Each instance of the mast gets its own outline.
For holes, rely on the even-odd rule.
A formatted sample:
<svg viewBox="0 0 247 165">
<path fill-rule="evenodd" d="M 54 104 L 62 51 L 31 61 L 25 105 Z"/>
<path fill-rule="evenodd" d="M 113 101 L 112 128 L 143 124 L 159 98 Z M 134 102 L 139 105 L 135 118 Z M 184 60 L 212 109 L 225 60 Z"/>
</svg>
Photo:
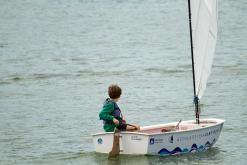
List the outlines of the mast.
<svg viewBox="0 0 247 165">
<path fill-rule="evenodd" d="M 195 76 L 194 58 L 193 50 L 193 46 L 192 31 L 191 15 L 191 9 L 190 0 L 188 0 L 188 5 L 189 19 L 190 35 L 190 39 L 191 51 L 192 67 L 193 81 L 194 97 L 195 114 L 196 118 L 196 123 L 198 124 L 200 123 L 199 118 L 199 99 L 197 95 L 196 94 Z"/>
</svg>

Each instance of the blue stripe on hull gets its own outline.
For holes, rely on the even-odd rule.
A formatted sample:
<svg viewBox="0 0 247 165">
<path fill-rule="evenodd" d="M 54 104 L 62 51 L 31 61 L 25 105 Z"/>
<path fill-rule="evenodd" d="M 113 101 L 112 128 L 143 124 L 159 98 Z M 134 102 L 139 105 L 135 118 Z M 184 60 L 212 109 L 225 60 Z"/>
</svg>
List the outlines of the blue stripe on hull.
<svg viewBox="0 0 247 165">
<path fill-rule="evenodd" d="M 174 150 L 170 151 L 165 148 L 161 149 L 158 153 L 158 154 L 163 156 L 172 155 L 176 155 L 185 153 L 194 152 L 198 152 L 206 150 L 212 146 L 215 142 L 215 138 L 211 144 L 208 140 L 204 146 L 202 145 L 201 144 L 198 148 L 197 144 L 193 144 L 190 149 L 186 148 L 182 149 L 180 147 L 176 147 Z"/>
</svg>

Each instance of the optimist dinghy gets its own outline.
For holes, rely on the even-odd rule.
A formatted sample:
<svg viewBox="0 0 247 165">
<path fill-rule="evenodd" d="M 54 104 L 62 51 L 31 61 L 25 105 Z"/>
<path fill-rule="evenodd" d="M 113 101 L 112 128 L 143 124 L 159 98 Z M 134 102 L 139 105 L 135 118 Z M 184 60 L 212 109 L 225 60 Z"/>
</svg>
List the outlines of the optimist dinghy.
<svg viewBox="0 0 247 165">
<path fill-rule="evenodd" d="M 206 88 L 207 81 L 211 71 L 212 63 L 216 45 L 217 35 L 217 29 L 218 13 L 217 0 L 188 0 L 189 21 L 190 31 L 191 54 L 193 79 L 194 97 L 195 112 L 196 120 L 194 120 L 154 125 L 141 127 L 139 132 L 119 132 L 119 148 L 117 148 L 121 154 L 164 155 L 174 155 L 200 151 L 204 151 L 213 146 L 219 137 L 225 120 L 219 119 L 199 119 L 200 111 L 200 100 Z M 93 142 L 95 147 L 95 151 L 101 153 L 108 153 L 111 151 L 113 144 L 114 132 L 101 132 L 93 135 Z"/>
<path fill-rule="evenodd" d="M 155 125 L 141 127 L 141 130 L 138 132 L 120 132 L 120 154 L 145 155 L 173 155 L 192 152 L 204 151 L 213 146 L 213 145 L 218 139 L 220 135 L 221 130 L 223 126 L 224 120 L 216 119 L 205 119 L 200 121 L 200 124 L 197 124 L 194 120 L 188 121 L 183 121 L 176 127 L 177 123 L 171 123 Z M 114 137 L 112 132 L 101 132 L 93 135 L 93 141 L 95 148 L 96 152 L 103 153 L 108 153 L 111 151 Z"/>
</svg>

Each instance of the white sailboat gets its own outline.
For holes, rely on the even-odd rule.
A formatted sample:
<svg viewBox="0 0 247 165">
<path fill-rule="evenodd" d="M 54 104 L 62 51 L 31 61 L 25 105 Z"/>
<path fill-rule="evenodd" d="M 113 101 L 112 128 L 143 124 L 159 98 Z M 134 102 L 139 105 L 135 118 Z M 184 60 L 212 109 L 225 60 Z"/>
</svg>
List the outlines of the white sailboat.
<svg viewBox="0 0 247 165">
<path fill-rule="evenodd" d="M 140 131 L 136 132 L 120 132 L 120 154 L 132 154 L 155 155 L 173 155 L 185 153 L 203 151 L 213 146 L 219 137 L 225 120 L 219 119 L 199 119 L 199 102 L 206 88 L 206 84 L 209 77 L 216 45 L 217 35 L 217 22 L 218 18 L 217 0 L 188 0 L 190 33 L 192 65 L 193 76 L 194 98 L 196 120 L 192 120 L 186 121 L 163 124 L 154 125 L 141 127 Z M 101 153 L 108 153 L 111 151 L 113 142 L 113 132 L 101 132 L 93 135 L 93 142 L 95 147 L 95 151 Z"/>
</svg>

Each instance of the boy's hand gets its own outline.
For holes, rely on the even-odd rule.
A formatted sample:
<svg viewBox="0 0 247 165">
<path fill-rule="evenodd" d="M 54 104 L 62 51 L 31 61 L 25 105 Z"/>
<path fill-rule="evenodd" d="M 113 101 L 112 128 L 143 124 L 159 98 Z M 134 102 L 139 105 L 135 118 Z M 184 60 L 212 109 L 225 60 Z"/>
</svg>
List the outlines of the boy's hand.
<svg viewBox="0 0 247 165">
<path fill-rule="evenodd" d="M 117 119 L 113 118 L 113 120 L 114 124 L 119 125 L 119 121 Z"/>
</svg>

